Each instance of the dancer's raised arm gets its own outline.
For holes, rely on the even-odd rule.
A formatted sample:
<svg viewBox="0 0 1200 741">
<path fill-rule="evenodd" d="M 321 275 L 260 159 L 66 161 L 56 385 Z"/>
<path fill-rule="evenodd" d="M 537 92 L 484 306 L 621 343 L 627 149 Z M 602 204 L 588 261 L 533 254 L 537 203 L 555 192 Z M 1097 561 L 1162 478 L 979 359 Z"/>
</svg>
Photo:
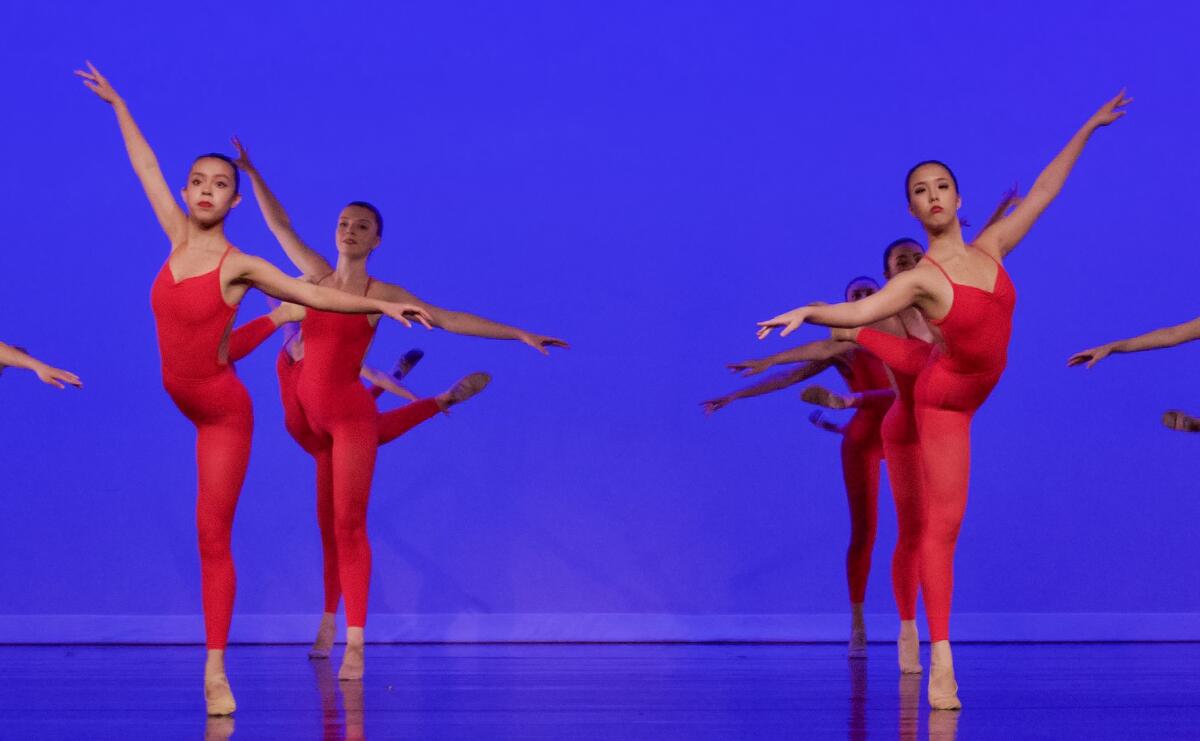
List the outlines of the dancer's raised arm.
<svg viewBox="0 0 1200 741">
<path fill-rule="evenodd" d="M 4 367 L 11 367 L 27 369 L 33 371 L 43 383 L 62 389 L 67 384 L 78 388 L 82 388 L 82 381 L 73 373 L 50 366 L 27 353 L 22 350 L 0 342 L 0 370 Z"/>
<path fill-rule="evenodd" d="M 83 83 L 102 100 L 113 106 L 131 164 L 143 187 L 161 227 L 173 246 L 183 240 L 186 235 L 187 218 L 168 186 L 162 173 L 156 156 L 135 122 L 125 102 L 117 93 L 111 84 L 91 63 L 87 62 L 88 71 L 76 70 L 75 74 L 83 79 Z"/>
<path fill-rule="evenodd" d="M 250 177 L 255 197 L 268 227 L 279 243 L 288 257 L 299 270 L 306 275 L 318 278 L 332 272 L 333 268 L 323 256 L 304 242 L 293 228 L 290 218 L 279 200 L 268 187 L 262 175 L 252 163 L 247 150 L 238 137 L 234 136 L 231 140 L 239 155 L 234 163 Z"/>
<path fill-rule="evenodd" d="M 434 326 L 456 334 L 495 339 L 505 339 L 518 340 L 547 356 L 551 347 L 569 348 L 569 344 L 563 340 L 548 336 L 541 335 L 465 312 L 445 309 L 421 300 L 405 289 L 397 285 L 376 281 L 372 287 L 372 295 L 397 303 L 419 307 L 424 310 Z"/>
<path fill-rule="evenodd" d="M 1068 367 L 1084 364 L 1089 368 L 1113 353 L 1129 353 L 1170 347 L 1200 339 L 1200 317 L 1184 323 L 1159 329 L 1138 336 L 1112 342 L 1076 353 L 1068 359 Z"/>
<path fill-rule="evenodd" d="M 1045 209 L 1058 195 L 1088 140 L 1095 131 L 1114 122 L 1125 115 L 1125 109 L 1132 101 L 1122 89 L 1117 95 L 1105 103 L 1073 136 L 1066 145 L 1037 178 L 1022 201 L 1009 216 L 993 224 L 976 238 L 974 245 L 986 250 L 998 259 L 1011 252 L 1032 227 Z"/>
</svg>

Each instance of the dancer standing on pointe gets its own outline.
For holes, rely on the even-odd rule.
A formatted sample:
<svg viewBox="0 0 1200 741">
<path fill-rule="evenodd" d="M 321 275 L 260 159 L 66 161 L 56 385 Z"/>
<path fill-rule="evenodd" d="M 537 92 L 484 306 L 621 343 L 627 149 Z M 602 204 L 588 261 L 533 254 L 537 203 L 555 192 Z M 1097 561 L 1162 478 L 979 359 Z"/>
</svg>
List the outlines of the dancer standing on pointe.
<svg viewBox="0 0 1200 741">
<path fill-rule="evenodd" d="M 1068 360 L 1068 366 L 1084 365 L 1090 368 L 1113 353 L 1131 353 L 1172 347 L 1200 339 L 1200 317 L 1187 322 L 1154 330 L 1131 338 L 1116 341 L 1075 353 Z M 1200 432 L 1200 419 L 1179 410 L 1168 410 L 1163 414 L 1162 421 L 1165 426 L 1176 431 Z"/>
<path fill-rule="evenodd" d="M 347 644 L 338 679 L 358 680 L 364 672 L 364 634 L 372 557 L 366 530 L 366 515 L 378 444 L 377 409 L 357 377 L 376 327 L 372 318 L 350 318 L 309 310 L 302 323 L 304 357 L 296 387 L 300 407 L 309 425 L 322 441 L 322 455 L 329 455 L 328 484 L 318 482 L 318 513 L 322 528 L 327 570 L 333 565 L 346 604 Z M 338 257 L 336 267 L 304 242 L 292 227 L 290 218 L 250 160 L 247 151 L 235 137 L 239 157 L 236 164 L 248 173 L 266 223 L 296 267 L 312 281 L 354 294 L 407 302 L 421 307 L 435 326 L 459 334 L 521 341 L 548 356 L 550 347 L 568 347 L 562 340 L 532 333 L 463 312 L 450 311 L 425 303 L 400 286 L 373 280 L 367 273 L 367 261 L 382 239 L 383 220 L 379 210 L 362 200 L 347 205 L 339 215 L 335 236 Z M 477 372 L 462 379 L 438 401 L 421 402 L 426 418 L 481 391 L 490 377 Z M 327 601 L 314 650 L 333 644 L 334 615 Z"/>
<path fill-rule="evenodd" d="M 970 448 L 969 435 L 971 418 L 993 389 L 1005 366 L 1016 290 L 1001 264 L 1059 192 L 1092 133 L 1122 117 L 1130 100 L 1121 92 L 1093 115 L 1043 171 L 1011 215 L 986 229 L 969 245 L 964 242 L 957 212 L 961 202 L 955 177 L 946 165 L 931 160 L 917 164 L 906 176 L 905 190 L 910 210 L 926 230 L 930 247 L 921 265 L 889 282 L 877 295 L 853 304 L 802 307 L 760 323 L 760 339 L 779 326 L 786 336 L 806 322 L 850 329 L 849 335 L 894 368 L 912 364 L 915 343 L 870 329 L 853 330 L 915 306 L 943 331 L 944 350 L 930 353 L 915 385 L 916 418 L 923 469 L 924 516 L 920 568 L 931 641 L 930 705 L 938 709 L 960 709 L 949 641 L 949 621 L 954 551 L 967 497 Z"/>
<path fill-rule="evenodd" d="M 151 298 L 161 356 L 164 387 L 180 410 L 196 426 L 198 483 L 197 514 L 207 652 L 204 690 L 209 715 L 229 715 L 237 708 L 223 663 L 235 592 L 235 573 L 230 546 L 233 517 L 248 464 L 252 427 L 251 400 L 227 360 L 229 334 L 240 302 L 251 286 L 279 298 L 328 310 L 367 314 L 383 312 L 409 327 L 408 313 L 428 325 L 428 316 L 417 306 L 359 297 L 290 278 L 269 263 L 234 249 L 224 234 L 224 218 L 239 201 L 237 169 L 229 158 L 215 154 L 199 156 L 192 164 L 182 195 L 188 211 L 181 210 L 165 181 L 153 151 L 135 123 L 125 102 L 90 62 L 87 71 L 76 71 L 90 90 L 113 107 L 132 166 L 169 241 L 170 253 L 153 284 Z"/>
<path fill-rule="evenodd" d="M 836 394 L 816 386 L 805 389 L 802 398 L 811 402 L 815 397 L 841 408 L 854 408 L 855 412 L 849 423 L 839 430 L 843 436 L 841 448 L 842 471 L 850 517 L 850 541 L 846 551 L 845 568 L 852 615 L 849 656 L 865 657 L 867 641 L 863 609 L 877 527 L 878 495 L 883 448 L 880 432 L 885 415 L 895 397 L 891 378 L 879 359 L 850 342 L 820 341 L 789 352 L 811 362 L 771 376 L 748 387 L 703 403 L 704 412 L 710 415 L 733 401 L 757 396 L 787 388 L 832 367 L 840 373 L 851 391 L 849 395 Z M 860 277 L 852 280 L 845 289 L 846 301 L 859 301 L 878 292 L 879 286 L 872 278 Z M 762 361 L 730 364 L 732 370 L 743 369 Z M 782 353 L 766 361 L 791 362 L 777 359 L 788 355 Z"/>
<path fill-rule="evenodd" d="M 76 374 L 49 365 L 30 355 L 24 349 L 0 342 L 0 374 L 7 367 L 23 368 L 34 372 L 42 382 L 60 389 L 70 385 L 82 389 L 82 382 Z"/>
</svg>

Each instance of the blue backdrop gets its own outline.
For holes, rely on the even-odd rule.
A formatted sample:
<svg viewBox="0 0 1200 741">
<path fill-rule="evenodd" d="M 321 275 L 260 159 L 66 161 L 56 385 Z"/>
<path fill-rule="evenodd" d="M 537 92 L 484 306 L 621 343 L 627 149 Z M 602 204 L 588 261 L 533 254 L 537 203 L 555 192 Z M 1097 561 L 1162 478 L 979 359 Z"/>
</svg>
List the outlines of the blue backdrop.
<svg viewBox="0 0 1200 741">
<path fill-rule="evenodd" d="M 1071 351 L 1194 316 L 1200 62 L 1194 35 L 1200 12 L 1181 3 L 1146 13 L 1125 4 L 866 5 L 527 2 L 415 5 L 384 3 L 298 8 L 6 3 L 2 12 L 4 237 L 8 256 L 0 337 L 83 375 L 84 392 L 59 393 L 16 371 L 1 378 L 0 640 L 140 637 L 198 640 L 199 584 L 194 529 L 193 431 L 161 389 L 147 291 L 168 249 L 128 164 L 112 113 L 70 74 L 90 57 L 126 98 L 174 186 L 181 186 L 192 157 L 241 136 L 307 239 L 330 256 L 335 218 L 345 201 L 366 198 L 382 207 L 389 228 L 371 270 L 431 301 L 567 338 L 575 348 L 546 360 L 524 346 L 383 326 L 369 359 L 383 367 L 412 345 L 427 351 L 410 384 L 433 394 L 467 371 L 491 370 L 494 386 L 450 417 L 435 419 L 382 451 L 372 503 L 374 637 L 841 637 L 846 599 L 842 562 L 848 527 L 834 436 L 812 429 L 794 391 L 737 404 L 705 420 L 697 402 L 737 386 L 722 364 L 783 349 L 792 342 L 754 340 L 754 321 L 812 299 L 835 300 L 849 276 L 880 271 L 880 249 L 896 236 L 921 234 L 902 200 L 902 174 L 915 160 L 937 156 L 957 169 L 967 218 L 979 225 L 1011 181 L 1027 186 L 1078 126 L 1124 84 L 1136 99 L 1127 118 L 1095 135 L 1062 195 L 1008 262 L 1020 295 L 1009 370 L 976 422 L 973 486 L 958 555 L 956 608 L 977 637 L 1010 637 L 1013 613 L 1031 613 L 1032 636 L 1054 635 L 1068 615 L 1109 613 L 1105 631 L 1200 636 L 1195 438 L 1162 429 L 1157 418 L 1168 407 L 1200 408 L 1190 372 L 1197 348 L 1115 358 L 1089 372 L 1064 367 Z M 310 461 L 284 433 L 273 370 L 275 342 L 238 366 L 256 404 L 254 451 L 233 537 L 240 585 L 233 639 L 306 637 L 320 609 L 320 565 Z M 291 270 L 248 195 L 227 224 L 232 241 Z M 885 493 L 867 612 L 892 613 L 888 569 L 895 514 Z M 243 321 L 265 307 L 253 292 L 242 307 Z"/>
</svg>

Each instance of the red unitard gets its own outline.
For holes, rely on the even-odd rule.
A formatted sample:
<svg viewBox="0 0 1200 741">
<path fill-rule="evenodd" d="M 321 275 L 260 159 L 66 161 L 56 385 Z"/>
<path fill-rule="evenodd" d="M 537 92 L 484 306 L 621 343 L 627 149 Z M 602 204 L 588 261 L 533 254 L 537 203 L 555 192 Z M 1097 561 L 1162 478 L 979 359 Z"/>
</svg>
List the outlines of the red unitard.
<svg viewBox="0 0 1200 741">
<path fill-rule="evenodd" d="M 202 600 L 206 630 L 206 644 L 209 649 L 225 649 L 237 585 L 231 549 L 232 522 L 249 460 L 253 419 L 250 397 L 226 359 L 224 345 L 237 309 L 226 304 L 221 292 L 220 269 L 233 247 L 229 247 L 214 270 L 176 282 L 166 262 L 152 285 L 151 298 L 161 358 L 164 387 L 181 412 L 196 426 L 198 486 L 196 512 L 201 568 Z"/>
<path fill-rule="evenodd" d="M 877 526 L 877 500 L 883 451 L 880 430 L 884 416 L 893 398 L 891 381 L 883 364 L 868 352 L 857 350 L 851 353 L 848 366 L 838 365 L 851 391 L 864 395 L 854 415 L 846 426 L 841 447 L 842 467 L 850 514 L 851 535 L 846 557 L 847 579 L 851 603 L 860 604 L 864 602 Z"/>
<path fill-rule="evenodd" d="M 336 613 L 342 594 L 339 569 L 332 468 L 332 437 L 317 433 L 310 424 L 297 392 L 297 386 L 305 360 L 293 360 L 285 344 L 277 356 L 276 367 L 286 429 L 295 441 L 315 459 L 317 476 L 317 511 L 323 550 L 325 612 Z M 435 399 L 426 398 L 383 413 L 376 412 L 377 441 L 379 445 L 389 443 L 414 427 L 436 415 L 441 409 Z M 269 337 L 277 328 L 269 316 L 264 315 L 236 329 L 231 338 L 229 356 L 235 360 L 242 358 Z M 376 399 L 384 390 L 376 385 L 369 393 Z"/>
<path fill-rule="evenodd" d="M 897 516 L 897 539 L 892 560 L 892 586 L 900 620 L 915 620 L 919 585 L 919 558 L 923 518 L 921 494 L 922 466 L 915 414 L 915 386 L 917 377 L 926 364 L 934 346 L 920 340 L 910 339 L 912 350 L 901 364 L 894 356 L 888 366 L 894 378 L 897 394 L 885 416 L 881 428 L 883 449 Z"/>
<path fill-rule="evenodd" d="M 997 260 L 997 277 L 991 291 L 954 283 L 937 262 L 927 256 L 953 286 L 952 306 L 943 320 L 930 322 L 940 327 L 945 346 L 929 354 L 929 361 L 917 378 L 915 389 L 915 414 L 920 443 L 923 476 L 924 526 L 920 556 L 920 575 L 931 641 L 948 640 L 953 578 L 953 556 L 967 500 L 970 456 L 970 425 L 973 415 L 991 393 L 1005 368 L 1016 295 L 1011 279 Z M 860 330 L 858 342 L 882 358 L 903 366 L 918 352 L 913 341 L 868 329 Z"/>
</svg>

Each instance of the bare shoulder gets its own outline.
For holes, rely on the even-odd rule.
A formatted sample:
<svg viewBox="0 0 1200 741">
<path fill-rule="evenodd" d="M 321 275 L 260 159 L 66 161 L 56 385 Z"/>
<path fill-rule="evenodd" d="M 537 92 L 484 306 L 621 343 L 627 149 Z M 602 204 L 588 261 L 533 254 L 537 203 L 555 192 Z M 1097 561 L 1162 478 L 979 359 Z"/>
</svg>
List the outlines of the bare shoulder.
<svg viewBox="0 0 1200 741">
<path fill-rule="evenodd" d="M 372 278 L 370 285 L 367 292 L 367 296 L 378 299 L 395 302 L 409 302 L 416 301 L 415 296 L 405 288 L 396 284 Z"/>
</svg>

